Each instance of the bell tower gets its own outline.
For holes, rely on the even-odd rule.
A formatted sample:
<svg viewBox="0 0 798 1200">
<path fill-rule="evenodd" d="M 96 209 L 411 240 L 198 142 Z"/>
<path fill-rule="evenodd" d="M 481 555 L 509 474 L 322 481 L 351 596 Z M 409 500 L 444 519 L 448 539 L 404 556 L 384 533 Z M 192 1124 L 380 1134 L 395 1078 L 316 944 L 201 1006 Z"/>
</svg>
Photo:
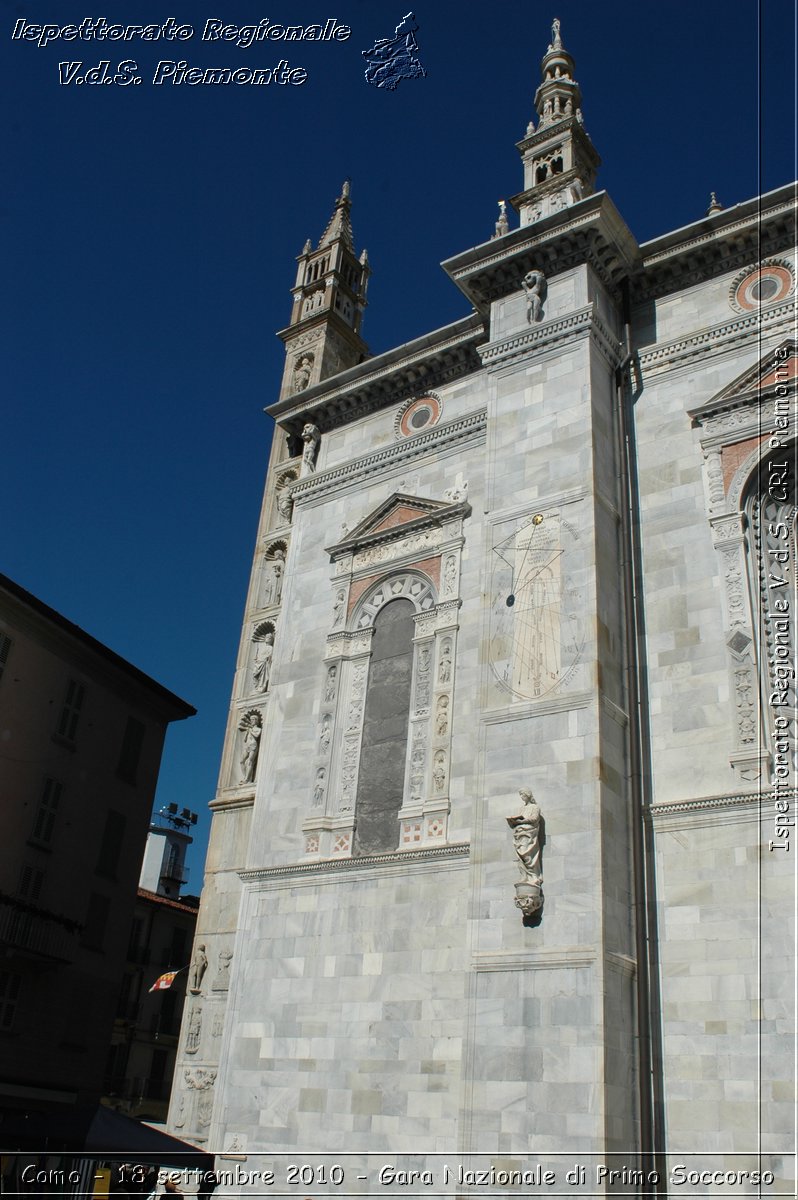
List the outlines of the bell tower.
<svg viewBox="0 0 798 1200">
<path fill-rule="evenodd" d="M 526 136 L 518 145 L 524 168 L 524 191 L 511 199 L 523 226 L 566 208 L 592 194 L 600 159 L 583 126 L 580 88 L 574 77 L 574 60 L 563 47 L 559 20 L 555 19 L 552 28 L 552 40 L 541 62 L 542 80 L 535 94 L 535 107 L 539 120 L 537 128 L 530 120 Z"/>
<path fill-rule="evenodd" d="M 278 334 L 286 347 L 286 361 L 280 394 L 280 400 L 302 391 L 328 377 L 356 365 L 369 356 L 368 348 L 360 336 L 369 272 L 367 253 L 364 249 L 358 259 L 355 253 L 350 214 L 351 208 L 350 185 L 347 179 L 317 248 L 308 239 L 299 257 L 290 325 Z"/>
</svg>

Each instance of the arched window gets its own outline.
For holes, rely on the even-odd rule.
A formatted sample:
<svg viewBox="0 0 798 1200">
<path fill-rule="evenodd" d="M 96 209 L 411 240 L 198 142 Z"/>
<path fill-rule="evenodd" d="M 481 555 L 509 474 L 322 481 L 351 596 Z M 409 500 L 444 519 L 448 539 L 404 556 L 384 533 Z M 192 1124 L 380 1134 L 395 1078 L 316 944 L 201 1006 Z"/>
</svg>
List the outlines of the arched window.
<svg viewBox="0 0 798 1200">
<path fill-rule="evenodd" d="M 356 800 L 353 854 L 357 856 L 396 850 L 399 842 L 398 814 L 403 802 L 413 662 L 414 606 L 409 600 L 399 599 L 388 603 L 378 612 L 374 624 L 371 659 L 366 693 Z"/>
</svg>

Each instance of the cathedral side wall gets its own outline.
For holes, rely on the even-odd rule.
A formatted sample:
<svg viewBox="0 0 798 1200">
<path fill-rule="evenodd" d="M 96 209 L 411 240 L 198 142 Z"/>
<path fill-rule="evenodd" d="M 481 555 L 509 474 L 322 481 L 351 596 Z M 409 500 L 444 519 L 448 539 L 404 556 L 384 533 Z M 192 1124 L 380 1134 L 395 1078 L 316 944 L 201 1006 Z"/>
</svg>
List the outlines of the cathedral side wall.
<svg viewBox="0 0 798 1200">
<path fill-rule="evenodd" d="M 737 807 L 709 808 L 698 805 L 687 811 L 654 811 L 657 846 L 656 870 L 662 918 L 660 951 L 663 997 L 665 1107 L 668 1145 L 674 1159 L 700 1144 L 707 1152 L 706 1162 L 691 1157 L 690 1168 L 757 1169 L 756 1156 L 723 1158 L 725 1154 L 752 1152 L 760 1142 L 764 1151 L 784 1151 L 782 1184 L 790 1183 L 793 1124 L 791 1068 L 784 1041 L 789 1036 L 796 988 L 792 964 L 794 941 L 794 873 L 786 857 L 768 851 L 773 823 L 772 806 L 754 801 Z"/>
<path fill-rule="evenodd" d="M 225 1048 L 219 1082 L 227 1098 L 215 1135 L 222 1145 L 229 1129 L 243 1137 L 250 1150 L 320 1147 L 333 1151 L 399 1151 L 419 1153 L 455 1147 L 462 1039 L 465 956 L 463 894 L 468 860 L 462 857 L 433 863 L 368 864 L 367 859 L 348 869 L 332 868 L 312 878 L 261 879 L 248 885 L 242 915 L 248 962 L 235 981 L 234 1006 L 228 1018 L 231 1035 Z"/>
</svg>

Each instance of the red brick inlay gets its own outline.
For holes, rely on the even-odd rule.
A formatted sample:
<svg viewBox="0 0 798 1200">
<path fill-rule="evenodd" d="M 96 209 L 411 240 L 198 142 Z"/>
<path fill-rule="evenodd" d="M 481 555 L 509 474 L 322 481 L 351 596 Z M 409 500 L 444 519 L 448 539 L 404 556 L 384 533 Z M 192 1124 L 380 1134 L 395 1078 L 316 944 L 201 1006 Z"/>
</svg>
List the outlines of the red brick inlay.
<svg viewBox="0 0 798 1200">
<path fill-rule="evenodd" d="M 721 457 L 725 493 L 728 494 L 729 487 L 734 474 L 740 465 L 756 447 L 766 440 L 766 434 L 759 437 L 752 437 L 722 448 Z"/>
<path fill-rule="evenodd" d="M 378 524 L 373 529 L 371 532 L 375 532 L 383 531 L 428 515 L 424 510 L 408 506 L 400 505 Z"/>
</svg>

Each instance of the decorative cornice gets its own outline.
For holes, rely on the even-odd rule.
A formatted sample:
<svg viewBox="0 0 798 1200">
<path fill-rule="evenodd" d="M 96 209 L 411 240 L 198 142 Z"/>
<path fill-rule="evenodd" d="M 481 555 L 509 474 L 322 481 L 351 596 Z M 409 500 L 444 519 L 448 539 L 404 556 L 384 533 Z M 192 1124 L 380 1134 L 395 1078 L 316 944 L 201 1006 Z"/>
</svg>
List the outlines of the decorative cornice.
<svg viewBox="0 0 798 1200">
<path fill-rule="evenodd" d="M 649 299 L 682 289 L 747 265 L 756 266 L 767 256 L 793 247 L 795 239 L 795 186 L 788 185 L 764 196 L 755 197 L 685 228 L 674 231 L 641 246 L 643 261 L 642 275 L 634 282 L 634 301 Z"/>
<path fill-rule="evenodd" d="M 791 327 L 794 320 L 794 303 L 789 301 L 712 326 L 675 341 L 658 345 L 638 352 L 636 359 L 639 370 L 649 376 L 660 371 L 672 369 L 703 355 L 722 351 L 737 341 L 755 338 L 765 326 L 774 327 L 784 324 Z"/>
<path fill-rule="evenodd" d="M 594 303 L 563 317 L 557 318 L 523 330 L 499 341 L 486 344 L 478 352 L 487 370 L 495 370 L 520 357 L 528 358 L 531 352 L 560 348 L 565 343 L 592 336 L 601 352 L 613 368 L 621 361 L 620 343 L 600 316 Z"/>
<path fill-rule="evenodd" d="M 501 247 L 493 240 L 446 261 L 442 265 L 455 283 L 479 311 L 487 312 L 491 302 L 520 289 L 523 277 L 531 268 L 541 270 L 549 277 L 587 262 L 610 289 L 614 289 L 623 277 L 630 274 L 638 261 L 638 250 L 635 240 L 606 192 L 599 192 L 558 212 L 515 230 L 501 238 Z"/>
<path fill-rule="evenodd" d="M 474 314 L 343 372 L 267 408 L 266 412 L 283 426 L 298 433 L 306 421 L 316 424 L 323 433 L 337 426 L 357 419 L 379 409 L 395 405 L 478 370 L 480 366 L 476 348 L 486 337 L 483 319 Z"/>
<path fill-rule="evenodd" d="M 353 858 L 328 859 L 318 862 L 301 862 L 283 866 L 239 871 L 238 875 L 245 884 L 267 883 L 272 880 L 294 882 L 311 877 L 330 874 L 338 876 L 364 873 L 374 869 L 384 872 L 386 868 L 397 867 L 401 870 L 409 864 L 421 864 L 430 863 L 437 868 L 442 860 L 468 859 L 470 852 L 470 842 L 463 842 L 440 846 Z"/>
<path fill-rule="evenodd" d="M 717 795 L 652 805 L 647 810 L 649 816 L 656 821 L 659 817 L 678 813 L 683 814 L 711 810 L 737 808 L 747 806 L 761 806 L 772 799 L 771 791 L 759 790 L 758 791 L 726 795 Z M 780 795 L 788 795 L 786 788 Z"/>
<path fill-rule="evenodd" d="M 209 809 L 214 812 L 252 808 L 254 806 L 255 798 L 254 790 L 250 790 L 246 795 L 218 796 L 208 804 Z"/>
<path fill-rule="evenodd" d="M 337 489 L 351 484 L 377 472 L 387 470 L 399 464 L 425 454 L 432 449 L 439 450 L 449 445 L 483 436 L 487 425 L 487 411 L 483 409 L 456 420 L 438 425 L 405 441 L 393 444 L 377 452 L 345 463 L 330 469 L 307 477 L 293 486 L 291 493 L 292 499 L 295 504 L 317 499 Z"/>
</svg>

